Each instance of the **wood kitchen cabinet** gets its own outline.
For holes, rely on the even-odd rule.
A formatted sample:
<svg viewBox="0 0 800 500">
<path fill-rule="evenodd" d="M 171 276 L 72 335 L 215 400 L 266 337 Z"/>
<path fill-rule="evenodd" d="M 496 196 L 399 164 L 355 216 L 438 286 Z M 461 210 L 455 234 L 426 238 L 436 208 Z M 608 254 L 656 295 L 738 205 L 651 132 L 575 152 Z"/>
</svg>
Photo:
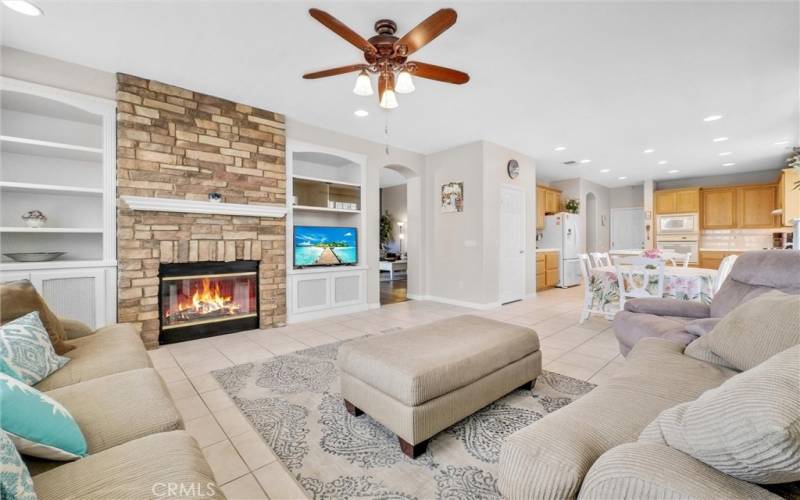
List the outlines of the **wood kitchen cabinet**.
<svg viewBox="0 0 800 500">
<path fill-rule="evenodd" d="M 543 186 L 537 186 L 536 194 L 537 198 L 536 207 L 536 225 L 537 229 L 543 229 L 545 224 L 545 215 L 555 214 L 559 212 L 561 207 L 561 192 L 551 188 Z"/>
<path fill-rule="evenodd" d="M 683 188 L 679 189 L 662 190 L 654 192 L 655 198 L 654 202 L 655 208 L 655 213 L 660 214 L 687 213 L 695 213 L 699 212 L 700 206 L 700 192 L 699 188 Z"/>
<path fill-rule="evenodd" d="M 791 226 L 794 218 L 800 218 L 800 189 L 794 189 L 795 184 L 800 182 L 800 174 L 793 168 L 782 169 L 777 190 L 777 208 L 782 210 L 780 218 L 780 225 L 785 226 Z"/>
<path fill-rule="evenodd" d="M 556 250 L 552 252 L 537 252 L 536 256 L 536 283 L 537 291 L 554 287 L 559 283 L 559 254 Z"/>
<path fill-rule="evenodd" d="M 736 188 L 714 188 L 712 189 L 702 189 L 702 198 L 701 221 L 703 229 L 728 229 L 737 227 L 737 192 Z"/>
<path fill-rule="evenodd" d="M 776 227 L 776 217 L 771 213 L 776 209 L 777 195 L 777 187 L 774 185 L 757 185 L 737 188 L 738 196 L 737 202 L 739 207 L 737 225 L 740 228 L 767 228 Z"/>
<path fill-rule="evenodd" d="M 740 255 L 744 252 L 722 251 L 700 251 L 700 267 L 707 269 L 719 269 L 722 260 L 729 255 Z"/>
</svg>

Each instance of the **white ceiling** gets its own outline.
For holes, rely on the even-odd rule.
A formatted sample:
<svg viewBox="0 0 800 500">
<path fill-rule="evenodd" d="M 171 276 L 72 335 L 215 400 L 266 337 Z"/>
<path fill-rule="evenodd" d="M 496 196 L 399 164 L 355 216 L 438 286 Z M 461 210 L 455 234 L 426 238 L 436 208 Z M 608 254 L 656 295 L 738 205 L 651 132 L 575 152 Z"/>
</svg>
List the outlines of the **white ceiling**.
<svg viewBox="0 0 800 500">
<path fill-rule="evenodd" d="M 656 179 L 779 168 L 787 152 L 776 140 L 798 141 L 800 94 L 798 2 L 591 2 L 449 2 L 459 13 L 457 25 L 415 55 L 419 60 L 467 71 L 473 79 L 463 87 L 416 79 L 417 92 L 399 97 L 401 107 L 389 114 L 391 144 L 424 154 L 483 138 L 517 150 L 538 160 L 540 176 L 548 181 L 579 176 L 609 186 L 633 184 L 651 176 Z M 359 52 L 312 19 L 305 10 L 312 6 L 324 8 L 366 37 L 371 35 L 374 21 L 385 16 L 395 20 L 402 34 L 439 7 L 440 3 L 226 2 L 38 1 L 46 16 L 32 19 L 3 9 L 2 44 L 112 72 L 120 71 L 167 82 L 280 112 L 303 122 L 383 142 L 384 115 L 373 98 L 356 97 L 351 91 L 355 74 L 314 81 L 301 80 L 304 72 L 360 62 Z M 563 166 L 563 160 L 592 159 L 585 165 Z M 706 124 L 702 119 L 713 113 L 725 118 Z M 370 111 L 365 119 L 352 115 L 358 107 Z M 729 136 L 728 143 L 712 143 L 717 136 Z M 563 153 L 552 151 L 558 144 L 568 147 Z M 649 156 L 641 153 L 646 147 L 657 151 Z M 723 162 L 736 162 L 735 167 L 721 167 Z"/>
</svg>

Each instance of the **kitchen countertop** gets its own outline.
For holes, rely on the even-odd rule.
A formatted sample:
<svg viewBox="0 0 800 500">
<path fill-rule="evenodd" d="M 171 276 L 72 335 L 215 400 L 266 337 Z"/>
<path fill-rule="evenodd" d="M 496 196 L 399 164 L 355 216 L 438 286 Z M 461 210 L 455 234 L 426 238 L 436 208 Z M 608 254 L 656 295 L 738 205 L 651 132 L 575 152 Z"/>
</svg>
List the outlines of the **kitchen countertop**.
<svg viewBox="0 0 800 500">
<path fill-rule="evenodd" d="M 727 248 L 700 248 L 699 251 L 702 252 L 742 252 L 763 250 L 767 250 L 769 248 L 745 248 L 729 247 Z"/>
<path fill-rule="evenodd" d="M 555 248 L 537 248 L 536 251 L 537 253 L 554 252 L 559 252 L 559 250 Z"/>
</svg>

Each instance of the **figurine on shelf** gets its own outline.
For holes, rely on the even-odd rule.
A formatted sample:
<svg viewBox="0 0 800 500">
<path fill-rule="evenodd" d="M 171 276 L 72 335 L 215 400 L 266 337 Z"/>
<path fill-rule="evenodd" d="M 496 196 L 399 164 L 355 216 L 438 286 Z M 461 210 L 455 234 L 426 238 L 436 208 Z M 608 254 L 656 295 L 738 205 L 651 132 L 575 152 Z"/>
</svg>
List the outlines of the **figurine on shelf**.
<svg viewBox="0 0 800 500">
<path fill-rule="evenodd" d="M 218 203 L 222 202 L 223 198 L 221 194 L 217 192 L 210 192 L 208 195 L 208 200 L 213 203 Z"/>
<path fill-rule="evenodd" d="M 21 217 L 28 227 L 35 228 L 39 228 L 43 227 L 47 220 L 47 217 L 39 210 L 32 210 L 27 212 Z"/>
</svg>

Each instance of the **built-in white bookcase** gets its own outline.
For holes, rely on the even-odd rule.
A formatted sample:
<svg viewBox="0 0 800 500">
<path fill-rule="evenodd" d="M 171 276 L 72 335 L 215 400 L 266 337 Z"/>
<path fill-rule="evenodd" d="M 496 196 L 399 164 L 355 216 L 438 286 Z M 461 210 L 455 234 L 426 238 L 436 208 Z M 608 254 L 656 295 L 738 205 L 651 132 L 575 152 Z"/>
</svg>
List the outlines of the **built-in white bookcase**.
<svg viewBox="0 0 800 500">
<path fill-rule="evenodd" d="M 288 322 L 292 323 L 359 311 L 367 309 L 366 286 L 367 272 L 365 243 L 367 230 L 365 209 L 366 203 L 366 159 L 363 155 L 301 142 L 289 140 L 287 146 L 287 310 Z M 294 241 L 293 228 L 298 225 L 313 226 L 342 226 L 358 228 L 358 264 L 353 266 L 294 268 Z"/>
<path fill-rule="evenodd" d="M 115 152 L 115 102 L 108 100 L 8 78 L 0 78 L 0 241 L 0 253 L 65 252 L 64 256 L 54 261 L 33 263 L 15 262 L 4 255 L 0 256 L 0 280 L 30 279 L 57 313 L 62 316 L 83 321 L 95 327 L 114 322 L 116 317 Z M 48 219 L 42 228 L 28 228 L 21 216 L 31 210 L 40 210 Z"/>
</svg>

